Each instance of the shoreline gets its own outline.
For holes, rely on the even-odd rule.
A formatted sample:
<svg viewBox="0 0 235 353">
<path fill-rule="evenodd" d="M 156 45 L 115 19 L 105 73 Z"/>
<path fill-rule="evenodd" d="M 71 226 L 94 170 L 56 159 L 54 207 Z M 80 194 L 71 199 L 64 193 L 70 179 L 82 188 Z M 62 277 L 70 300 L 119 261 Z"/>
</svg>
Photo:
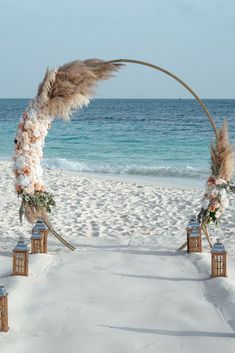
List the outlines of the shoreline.
<svg viewBox="0 0 235 353">
<path fill-rule="evenodd" d="M 156 186 L 170 188 L 176 188 L 182 190 L 197 190 L 203 192 L 206 179 L 205 180 L 197 178 L 170 177 L 153 176 L 128 174 L 101 173 L 95 172 L 84 172 L 80 171 L 68 170 L 60 168 L 51 168 L 43 164 L 42 165 L 44 173 L 47 171 L 61 172 L 65 174 L 65 175 L 76 176 L 83 178 L 103 180 L 110 181 L 116 181 L 125 183 L 136 184 L 147 186 Z M 0 164 L 4 163 L 8 163 L 12 164 L 12 161 L 6 158 L 2 159 L 0 157 Z"/>
<path fill-rule="evenodd" d="M 53 169 L 48 167 L 44 167 L 44 170 L 56 171 L 60 171 L 67 175 L 82 177 L 82 178 L 95 179 L 110 181 L 116 181 L 125 183 L 142 185 L 147 186 L 154 186 L 170 188 L 176 188 L 182 190 L 198 190 L 203 192 L 204 188 L 204 184 L 202 180 L 185 178 L 162 177 L 150 176 L 131 175 L 125 174 L 114 174 L 110 173 L 108 174 L 81 172 L 72 171 L 61 169 Z"/>
</svg>

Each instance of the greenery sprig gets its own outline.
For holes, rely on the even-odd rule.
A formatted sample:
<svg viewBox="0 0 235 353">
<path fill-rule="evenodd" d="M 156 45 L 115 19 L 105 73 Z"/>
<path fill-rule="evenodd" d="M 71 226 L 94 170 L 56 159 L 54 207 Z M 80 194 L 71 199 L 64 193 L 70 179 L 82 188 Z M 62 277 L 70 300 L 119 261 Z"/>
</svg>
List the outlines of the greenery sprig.
<svg viewBox="0 0 235 353">
<path fill-rule="evenodd" d="M 27 194 L 27 193 L 23 191 L 24 192 L 19 193 L 19 195 L 25 203 L 27 203 L 36 207 L 45 209 L 46 211 L 50 213 L 51 211 L 51 206 L 55 206 L 56 203 L 55 203 L 53 195 L 51 193 L 44 191 L 38 191 L 33 194 Z"/>
</svg>

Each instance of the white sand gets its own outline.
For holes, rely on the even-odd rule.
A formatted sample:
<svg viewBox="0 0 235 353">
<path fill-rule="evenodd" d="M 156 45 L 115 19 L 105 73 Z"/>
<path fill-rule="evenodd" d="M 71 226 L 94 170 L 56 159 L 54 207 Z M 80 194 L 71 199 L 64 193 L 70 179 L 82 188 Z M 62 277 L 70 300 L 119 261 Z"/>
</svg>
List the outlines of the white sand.
<svg viewBox="0 0 235 353">
<path fill-rule="evenodd" d="M 235 227 L 234 206 L 232 205 L 226 215 L 220 236 L 224 242 L 229 252 L 229 277 L 210 280 L 210 254 L 206 241 L 204 241 L 204 253 L 189 255 L 175 251 L 185 240 L 185 225 L 189 216 L 199 210 L 199 203 L 203 191 L 147 185 L 139 185 L 135 183 L 71 175 L 58 171 L 45 171 L 45 177 L 48 190 L 55 194 L 57 205 L 50 219 L 57 230 L 78 249 L 72 253 L 50 235 L 49 240 L 49 254 L 30 255 L 30 277 L 11 277 L 12 261 L 11 252 L 19 236 L 24 235 L 29 242 L 31 226 L 27 224 L 19 225 L 18 210 L 20 202 L 14 194 L 10 162 L 0 162 L 0 229 L 1 233 L 0 254 L 0 279 L 9 292 L 9 332 L 0 334 L 0 353 L 23 353 L 55 353 L 145 353 L 170 352 L 200 353 L 235 352 L 235 242 L 234 235 Z M 214 230 L 214 240 L 218 232 Z"/>
</svg>

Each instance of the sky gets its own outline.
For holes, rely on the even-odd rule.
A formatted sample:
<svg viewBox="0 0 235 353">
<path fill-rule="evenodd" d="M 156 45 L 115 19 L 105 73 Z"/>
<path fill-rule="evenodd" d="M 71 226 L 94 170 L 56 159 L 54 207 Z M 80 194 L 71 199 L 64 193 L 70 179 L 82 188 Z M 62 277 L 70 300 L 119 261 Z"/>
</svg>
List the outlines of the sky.
<svg viewBox="0 0 235 353">
<path fill-rule="evenodd" d="M 201 98 L 235 98 L 235 0 L 229 0 L 108 0 L 0 0 L 0 98 L 28 98 L 33 97 L 47 67 L 53 68 L 76 59 L 98 58 L 106 60 L 118 58 L 127 58 L 143 60 L 165 68 L 178 76 L 193 88 Z M 97 98 L 191 98 L 190 94 L 173 79 L 159 72 L 129 63 L 113 79 L 100 83 L 97 90 Z"/>
</svg>

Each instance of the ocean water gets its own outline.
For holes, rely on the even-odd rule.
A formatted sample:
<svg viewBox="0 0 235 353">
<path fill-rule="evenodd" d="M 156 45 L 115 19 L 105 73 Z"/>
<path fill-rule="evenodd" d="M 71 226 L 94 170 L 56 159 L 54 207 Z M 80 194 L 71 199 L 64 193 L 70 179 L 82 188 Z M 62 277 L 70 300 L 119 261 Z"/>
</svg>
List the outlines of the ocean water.
<svg viewBox="0 0 235 353">
<path fill-rule="evenodd" d="M 46 140 L 43 163 L 49 167 L 81 172 L 125 176 L 147 177 L 152 179 L 159 178 L 181 178 L 195 180 L 204 180 L 209 173 L 210 163 L 209 146 L 214 137 L 213 131 L 207 118 L 201 108 L 195 100 L 173 99 L 97 99 L 92 101 L 88 107 L 74 114 L 70 122 L 66 123 L 59 119 L 54 122 Z M 11 159 L 14 146 L 14 137 L 18 121 L 28 103 L 28 99 L 0 99 L 0 159 Z M 230 140 L 235 144 L 235 100 L 204 100 L 218 127 L 222 122 L 223 117 L 228 119 Z"/>
</svg>

